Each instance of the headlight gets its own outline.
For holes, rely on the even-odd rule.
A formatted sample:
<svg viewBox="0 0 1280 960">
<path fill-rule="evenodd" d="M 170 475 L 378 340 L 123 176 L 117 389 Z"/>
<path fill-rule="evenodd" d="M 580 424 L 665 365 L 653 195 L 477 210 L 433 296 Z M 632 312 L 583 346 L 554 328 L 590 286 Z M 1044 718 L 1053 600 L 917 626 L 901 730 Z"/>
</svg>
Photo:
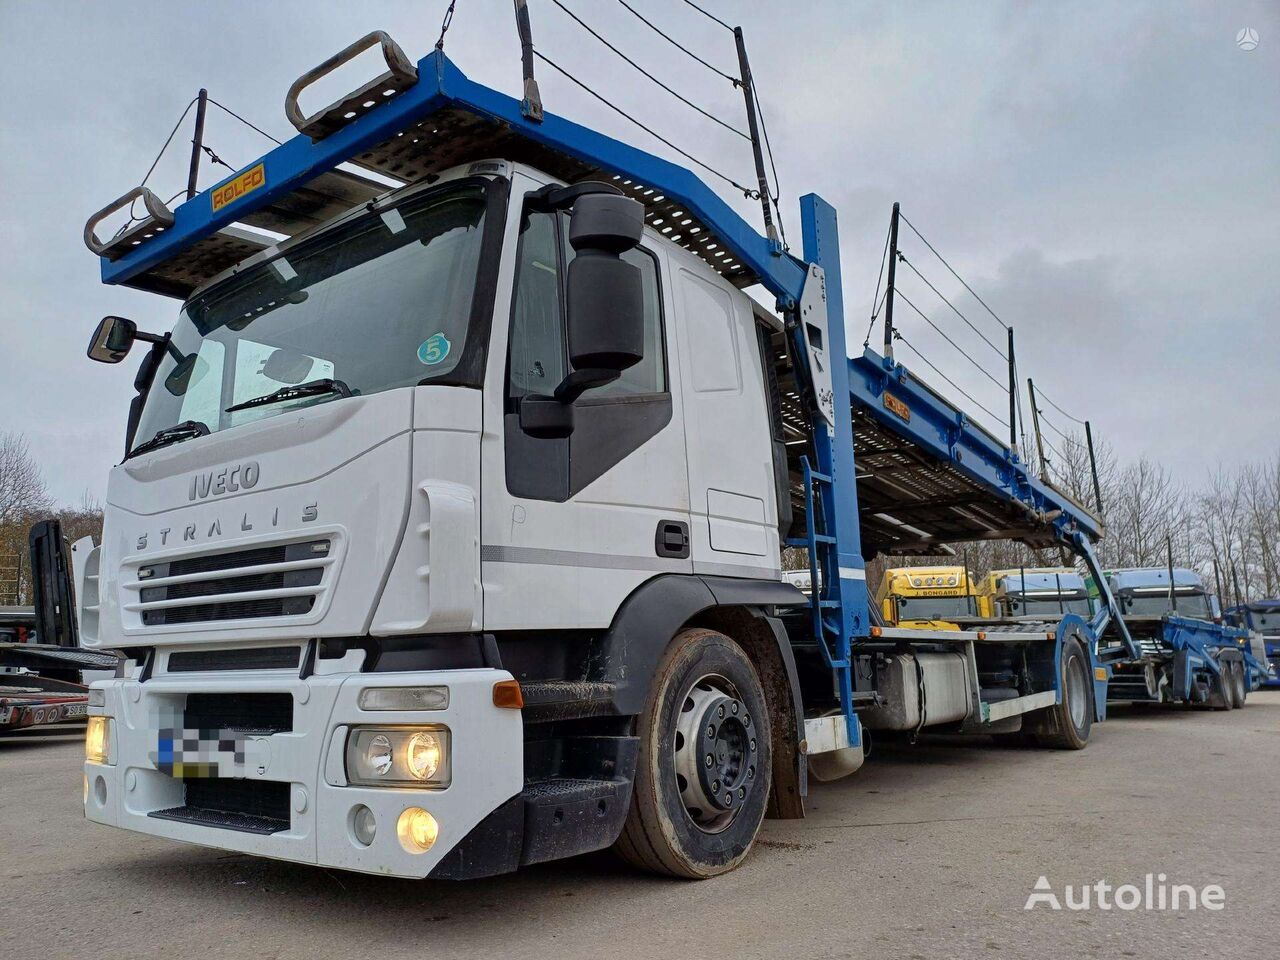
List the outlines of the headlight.
<svg viewBox="0 0 1280 960">
<path fill-rule="evenodd" d="M 448 786 L 451 778 L 450 735 L 448 729 L 440 726 L 426 727 L 354 727 L 348 737 L 346 752 L 346 767 L 348 779 L 352 784 L 368 786 L 422 786 L 441 788 Z"/>
<path fill-rule="evenodd" d="M 110 763 L 111 718 L 96 716 L 89 716 L 87 720 L 85 746 L 85 756 L 87 760 L 95 763 L 106 764 Z"/>
</svg>

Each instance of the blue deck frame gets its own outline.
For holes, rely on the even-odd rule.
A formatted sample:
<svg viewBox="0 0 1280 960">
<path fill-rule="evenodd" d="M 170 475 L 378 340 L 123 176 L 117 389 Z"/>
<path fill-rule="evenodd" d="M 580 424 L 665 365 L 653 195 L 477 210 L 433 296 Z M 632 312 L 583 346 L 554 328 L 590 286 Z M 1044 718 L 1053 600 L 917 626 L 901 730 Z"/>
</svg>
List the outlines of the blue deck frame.
<svg viewBox="0 0 1280 960">
<path fill-rule="evenodd" d="M 775 248 L 693 173 L 671 162 L 549 113 L 538 123 L 523 115 L 519 101 L 469 80 L 442 52 L 434 51 L 419 62 L 419 83 L 319 142 L 299 134 L 241 169 L 264 164 L 265 186 L 214 212 L 210 201 L 214 186 L 176 208 L 174 226 L 120 259 L 101 261 L 102 281 L 120 285 L 257 209 L 268 205 L 433 113 L 446 108 L 459 108 L 502 123 L 532 141 L 609 172 L 645 183 L 676 199 L 709 226 L 784 307 L 800 301 L 807 265 Z M 1076 528 L 1095 541 L 1102 535 L 1099 523 L 1085 510 L 1031 475 L 1028 465 L 959 409 L 930 390 L 906 368 L 869 351 L 849 360 L 848 384 L 853 402 L 865 407 L 889 427 L 998 494 L 1020 502 L 1033 512 L 1057 515 L 1052 522 L 1064 534 Z M 818 254 L 818 217 L 828 246 L 838 250 L 834 209 L 813 195 L 804 199 L 806 253 L 813 262 L 821 261 L 834 281 L 828 307 L 830 328 L 843 334 L 843 313 L 839 295 L 838 261 Z M 892 385 L 893 394 L 911 407 L 910 423 L 895 419 L 882 405 L 883 392 Z M 840 444 L 852 446 L 850 436 L 838 437 Z"/>
<path fill-rule="evenodd" d="M 266 184 L 214 212 L 209 189 L 176 208 L 174 225 L 116 261 L 102 260 L 102 280 L 109 284 L 124 284 L 254 211 L 269 205 L 441 110 L 461 110 L 499 123 L 518 136 L 594 168 L 653 188 L 691 212 L 788 310 L 799 302 L 813 262 L 830 278 L 827 311 L 832 356 L 847 355 L 840 286 L 838 234 L 834 209 L 814 194 L 801 200 L 805 262 L 781 251 L 728 206 L 705 182 L 685 168 L 552 114 L 533 121 L 523 113 L 520 101 L 469 80 L 442 52 L 436 50 L 418 62 L 419 82 L 318 142 L 301 133 L 243 168 L 263 164 Z M 1103 534 L 1099 522 L 1079 505 L 1031 475 L 1027 463 L 902 366 L 869 350 L 832 373 L 837 398 L 847 390 L 850 403 L 838 405 L 835 427 L 816 426 L 817 472 L 831 488 L 823 498 L 832 514 L 826 522 L 838 572 L 839 597 L 817 613 L 829 623 L 837 657 L 848 671 L 849 643 L 868 634 L 870 626 L 857 504 L 851 406 L 866 410 L 884 426 L 961 473 L 993 497 L 1014 506 L 1042 531 L 1051 528 L 1058 540 L 1091 560 L 1089 545 Z M 847 675 L 841 683 L 852 743 L 858 740 Z M 911 411 L 908 419 L 891 413 L 883 403 L 887 389 Z"/>
</svg>

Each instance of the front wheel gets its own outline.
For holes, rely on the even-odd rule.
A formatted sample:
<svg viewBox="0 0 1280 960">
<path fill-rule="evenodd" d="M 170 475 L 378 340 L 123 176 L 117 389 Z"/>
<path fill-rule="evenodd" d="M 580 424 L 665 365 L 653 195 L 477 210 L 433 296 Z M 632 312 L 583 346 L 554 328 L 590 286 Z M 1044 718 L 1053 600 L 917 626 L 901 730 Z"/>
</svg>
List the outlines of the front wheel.
<svg viewBox="0 0 1280 960">
<path fill-rule="evenodd" d="M 675 637 L 656 671 L 644 711 L 638 719 L 640 750 L 630 810 L 615 848 L 624 859 L 647 870 L 683 878 L 702 879 L 733 870 L 750 851 L 764 816 L 771 784 L 771 736 L 767 706 L 757 673 L 742 649 L 727 636 L 708 629 L 688 629 Z"/>
</svg>

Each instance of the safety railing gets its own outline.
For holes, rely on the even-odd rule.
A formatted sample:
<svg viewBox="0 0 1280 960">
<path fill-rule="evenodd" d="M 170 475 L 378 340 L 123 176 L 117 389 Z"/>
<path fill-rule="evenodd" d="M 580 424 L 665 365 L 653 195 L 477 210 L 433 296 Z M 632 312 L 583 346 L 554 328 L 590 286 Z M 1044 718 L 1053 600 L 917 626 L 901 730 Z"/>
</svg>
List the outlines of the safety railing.
<svg viewBox="0 0 1280 960">
<path fill-rule="evenodd" d="M 1091 422 L 1072 415 L 1038 389 L 1031 378 L 1026 379 L 1031 416 L 1031 436 L 1027 431 L 1013 327 L 1004 321 L 894 202 L 886 236 L 864 346 L 869 346 L 877 321 L 883 325 L 883 355 L 891 361 L 900 346 L 986 416 L 988 432 L 997 435 L 991 427 L 1003 428 L 1011 453 L 1034 465 L 1038 478 L 1102 516 L 1103 500 Z M 956 372 L 947 362 L 930 356 L 907 328 L 921 321 L 932 336 L 951 350 L 969 376 Z M 943 292 L 947 282 L 929 275 L 930 265 L 939 265 L 959 292 Z M 966 295 L 979 309 L 961 310 L 956 301 Z M 1058 416 L 1075 425 L 1076 429 L 1059 426 Z M 1056 411 L 1052 417 L 1046 414 L 1045 405 Z M 904 320 L 899 306 L 909 311 Z"/>
</svg>

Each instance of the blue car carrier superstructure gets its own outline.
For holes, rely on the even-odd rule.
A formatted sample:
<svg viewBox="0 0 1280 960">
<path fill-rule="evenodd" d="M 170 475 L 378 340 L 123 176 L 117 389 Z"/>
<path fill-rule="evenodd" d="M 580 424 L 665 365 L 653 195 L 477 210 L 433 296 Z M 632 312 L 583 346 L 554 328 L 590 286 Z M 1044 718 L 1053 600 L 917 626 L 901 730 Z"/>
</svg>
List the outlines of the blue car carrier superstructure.
<svg viewBox="0 0 1280 960">
<path fill-rule="evenodd" d="M 635 587 L 594 622 L 543 628 L 517 618 L 548 606 L 595 603 L 628 558 L 607 554 L 625 534 L 573 519 L 547 528 L 603 538 L 588 564 L 556 540 L 525 546 L 489 542 L 576 501 L 537 494 L 500 509 L 478 490 L 418 477 L 419 462 L 381 475 L 413 478 L 391 556 L 374 554 L 358 523 L 345 521 L 324 541 L 306 525 L 346 506 L 298 480 L 302 526 L 276 560 L 237 547 L 262 533 L 253 484 L 266 485 L 272 457 L 272 423 L 293 418 L 308 443 L 333 417 L 353 416 L 396 391 L 360 396 L 344 388 L 340 357 L 322 379 L 289 387 L 293 357 L 265 361 L 287 384 L 261 402 L 294 401 L 288 416 L 225 427 L 236 402 L 212 424 L 189 420 L 140 439 L 114 477 L 95 587 L 84 600 L 84 644 L 123 646 L 131 658 L 123 677 L 95 686 L 94 751 L 85 764 L 87 816 L 101 823 L 270 856 L 406 876 L 473 877 L 615 844 L 629 860 L 669 874 L 703 878 L 732 868 L 749 852 L 762 816 L 801 817 L 810 774 L 825 779 L 857 770 L 871 729 L 1008 735 L 1078 750 L 1106 711 L 1111 663 L 1140 658 L 1091 549 L 1104 530 L 1091 512 L 1034 475 L 1019 454 L 891 356 L 847 352 L 836 210 L 813 193 L 801 199 L 802 258 L 751 227 L 690 170 L 544 111 L 531 84 L 520 101 L 472 82 L 438 49 L 413 65 L 386 35 L 372 34 L 295 83 L 286 109 L 299 134 L 172 211 L 142 187 L 93 217 L 84 231 L 106 282 L 194 300 L 276 263 L 259 308 L 245 310 L 226 337 L 308 299 L 293 279 L 312 235 L 331 236 L 330 220 L 374 215 L 370 231 L 398 233 L 410 217 L 387 214 L 402 192 L 460 177 L 480 192 L 543 177 L 549 186 L 509 199 L 511 219 L 571 215 L 570 345 L 576 351 L 574 268 L 586 251 L 616 260 L 631 200 L 643 206 L 644 244 L 683 268 L 660 273 L 663 285 L 689 284 L 666 336 L 680 343 L 714 291 L 760 285 L 776 298 L 779 318 L 736 298 L 755 332 L 733 349 L 759 352 L 751 375 L 774 460 L 760 525 L 722 516 L 752 499 L 710 492 L 705 515 L 661 522 Z M 1073 551 L 1099 583 L 1098 612 L 1038 624 L 942 631 L 885 628 L 869 605 L 864 564 L 877 553 L 946 551 L 948 543 L 999 537 Z M 242 731 L 262 764 L 203 778 L 153 749 L 141 706 L 176 711 L 180 726 Z M 312 80 L 372 45 L 382 47 L 389 70 L 333 106 L 305 118 L 296 96 Z M 589 430 L 589 407 L 558 394 L 507 406 L 507 445 L 518 426 L 536 440 Z M 366 603 L 412 605 L 429 576 L 432 612 L 340 621 L 340 600 L 356 596 L 353 554 L 375 572 Z M 185 391 L 192 371 L 177 336 L 156 337 L 137 407 L 162 387 Z M 496 407 L 499 433 L 504 399 L 456 386 L 412 386 L 431 395 L 428 418 L 447 416 L 454 398 Z M 806 550 L 816 587 L 808 596 L 781 579 L 779 551 L 786 543 Z M 135 334 L 108 317 L 90 349 L 95 359 L 120 360 Z M 257 578 L 316 565 L 316 585 L 276 587 L 254 601 Z M 148 214 L 115 238 L 98 239 L 99 222 L 138 199 Z M 415 545 L 414 534 L 452 545 L 404 568 L 392 559 Z M 177 497 L 172 518 L 131 491 L 146 482 Z M 340 168 L 350 162 L 407 184 L 395 190 Z M 515 254 L 503 252 L 491 285 L 509 290 Z M 606 298 L 617 326 L 628 318 L 622 285 Z M 452 569 L 474 563 L 456 583 L 462 599 L 441 600 Z M 213 509 L 234 499 L 238 541 Z M 527 580 L 554 563 L 533 599 L 518 599 Z M 292 238 L 275 245 L 236 226 L 262 227 Z M 243 622 L 250 600 L 279 615 Z M 748 534 L 770 538 L 769 555 L 751 554 Z M 492 337 L 505 347 L 506 295 Z M 279 607 L 302 594 L 320 598 L 316 607 Z M 434 626 L 435 607 L 469 611 Z M 574 359 L 569 380 L 599 376 Z M 423 365 L 450 347 L 424 342 Z M 610 363 L 621 348 L 590 354 L 594 364 Z M 573 471 L 595 454 L 585 446 L 573 454 Z M 495 349 L 496 382 L 500 384 L 507 351 Z M 686 422 L 699 394 L 683 387 Z M 648 463 L 651 484 L 668 464 Z M 707 753 L 685 756 L 706 735 Z M 335 398 L 305 406 L 311 393 Z"/>
</svg>

